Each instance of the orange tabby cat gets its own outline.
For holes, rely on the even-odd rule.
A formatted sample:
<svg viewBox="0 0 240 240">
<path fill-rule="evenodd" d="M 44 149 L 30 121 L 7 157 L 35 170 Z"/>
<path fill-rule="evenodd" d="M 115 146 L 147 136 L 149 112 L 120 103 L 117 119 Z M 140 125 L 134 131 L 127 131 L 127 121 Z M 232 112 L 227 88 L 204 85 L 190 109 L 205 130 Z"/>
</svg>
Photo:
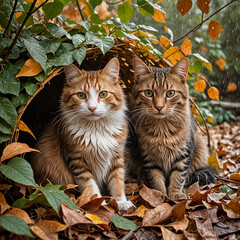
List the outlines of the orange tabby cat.
<svg viewBox="0 0 240 240">
<path fill-rule="evenodd" d="M 133 97 L 130 112 L 131 120 L 135 128 L 130 131 L 131 136 L 128 144 L 130 155 L 127 161 L 133 173 L 137 174 L 142 179 L 147 179 L 147 182 L 150 186 L 159 190 L 174 200 L 180 199 L 186 197 L 184 192 L 185 187 L 198 180 L 201 185 L 216 181 L 214 174 L 218 173 L 214 168 L 207 166 L 208 152 L 206 141 L 200 133 L 194 122 L 189 102 L 189 93 L 186 81 L 188 70 L 188 59 L 184 57 L 171 69 L 149 68 L 138 58 L 133 59 L 134 74 L 136 83 L 133 88 L 132 93 Z"/>
<path fill-rule="evenodd" d="M 106 185 L 111 195 L 117 200 L 120 210 L 125 210 L 134 205 L 129 201 L 127 201 L 124 190 L 124 147 L 127 135 L 127 123 L 125 113 L 126 107 L 123 92 L 118 82 L 119 68 L 119 62 L 117 58 L 112 58 L 103 70 L 97 71 L 88 71 L 80 70 L 73 65 L 65 66 L 66 83 L 63 90 L 61 98 L 61 110 L 60 121 L 51 124 L 45 131 L 38 142 L 36 147 L 42 154 L 35 154 L 32 163 L 35 176 L 38 183 L 46 182 L 46 179 L 55 184 L 63 184 L 76 183 L 81 191 L 89 185 L 93 185 L 92 195 L 97 194 L 99 198 Z"/>
</svg>

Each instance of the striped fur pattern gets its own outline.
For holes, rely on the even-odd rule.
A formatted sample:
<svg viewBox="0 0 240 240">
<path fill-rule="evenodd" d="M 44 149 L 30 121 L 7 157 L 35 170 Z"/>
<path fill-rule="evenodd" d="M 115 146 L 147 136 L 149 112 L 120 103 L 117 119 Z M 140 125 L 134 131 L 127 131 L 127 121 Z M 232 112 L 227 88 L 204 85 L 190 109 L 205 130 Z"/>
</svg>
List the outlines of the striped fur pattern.
<svg viewBox="0 0 240 240">
<path fill-rule="evenodd" d="M 134 58 L 133 63 L 135 78 L 136 82 L 132 93 L 133 97 L 130 112 L 131 121 L 132 125 L 128 145 L 128 151 L 127 162 L 130 168 L 147 183 L 152 187 L 167 195 L 174 200 L 182 199 L 186 197 L 184 191 L 186 186 L 191 184 L 191 182 L 194 178 L 193 173 L 197 170 L 207 165 L 208 151 L 206 141 L 195 126 L 193 119 L 189 102 L 189 92 L 186 80 L 188 69 L 188 58 L 181 59 L 172 69 L 163 69 L 157 68 L 149 69 L 139 58 Z M 205 179 L 201 178 L 201 183 L 207 183 L 216 181 L 212 174 L 217 172 L 209 166 L 209 174 L 204 174 Z M 198 180 L 197 175 L 195 179 Z"/>
<path fill-rule="evenodd" d="M 80 70 L 73 65 L 65 66 L 66 81 L 61 98 L 61 112 L 59 120 L 50 124 L 41 137 L 38 142 L 36 148 L 40 150 L 41 154 L 34 154 L 32 162 L 35 177 L 38 183 L 45 183 L 46 179 L 55 184 L 65 184 L 74 183 L 78 185 L 80 191 L 83 191 L 87 186 L 92 185 L 92 195 L 97 194 L 99 198 L 106 188 L 116 200 L 121 210 L 126 210 L 133 205 L 126 199 L 124 185 L 124 151 L 127 134 L 127 123 L 125 114 L 126 108 L 123 92 L 118 82 L 119 68 L 119 62 L 117 58 L 112 58 L 103 70 L 97 71 L 88 71 Z"/>
</svg>

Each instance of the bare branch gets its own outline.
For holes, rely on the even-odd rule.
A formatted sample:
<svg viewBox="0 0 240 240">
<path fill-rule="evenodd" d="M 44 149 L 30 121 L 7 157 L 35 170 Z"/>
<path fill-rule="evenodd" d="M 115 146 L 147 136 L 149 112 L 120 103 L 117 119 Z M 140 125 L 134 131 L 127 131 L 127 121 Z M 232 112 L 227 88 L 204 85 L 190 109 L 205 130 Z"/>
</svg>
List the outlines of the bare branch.
<svg viewBox="0 0 240 240">
<path fill-rule="evenodd" d="M 79 4 L 78 0 L 76 0 L 76 4 L 78 8 L 80 15 L 83 21 L 85 20 L 83 15 L 82 12 L 82 11 Z"/>
<path fill-rule="evenodd" d="M 213 16 L 225 8 L 229 5 L 232 4 L 232 3 L 237 1 L 238 0 L 233 0 L 231 1 L 216 11 L 208 17 L 205 19 L 203 20 L 202 18 L 202 21 L 192 29 L 183 36 L 178 39 L 174 41 L 173 40 L 173 44 L 174 44 L 179 41 L 183 39 L 189 35 L 191 33 L 195 31 L 201 27 L 203 23 L 205 23 L 207 21 Z"/>
<path fill-rule="evenodd" d="M 31 12 L 31 15 L 38 10 L 50 0 L 46 0 L 36 8 Z"/>
</svg>

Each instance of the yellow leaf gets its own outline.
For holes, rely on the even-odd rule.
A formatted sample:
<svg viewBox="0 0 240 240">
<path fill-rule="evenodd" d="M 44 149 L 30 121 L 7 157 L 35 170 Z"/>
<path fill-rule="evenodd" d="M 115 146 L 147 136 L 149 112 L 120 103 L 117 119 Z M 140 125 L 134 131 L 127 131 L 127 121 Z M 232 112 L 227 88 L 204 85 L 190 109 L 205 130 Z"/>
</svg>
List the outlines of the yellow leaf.
<svg viewBox="0 0 240 240">
<path fill-rule="evenodd" d="M 160 44 L 163 49 L 166 50 L 169 45 L 172 46 L 172 42 L 167 38 L 163 36 L 161 36 L 160 39 Z"/>
<path fill-rule="evenodd" d="M 34 76 L 38 74 L 43 70 L 41 66 L 36 60 L 32 59 L 28 59 L 25 63 L 20 71 L 17 75 L 16 77 L 27 76 Z"/>
<path fill-rule="evenodd" d="M 198 7 L 203 13 L 208 14 L 209 10 L 209 6 L 210 0 L 197 0 L 197 5 Z"/>
<path fill-rule="evenodd" d="M 226 59 L 220 58 L 218 58 L 215 62 L 215 63 L 222 71 L 225 69 L 225 65 L 228 63 L 224 60 Z"/>
<path fill-rule="evenodd" d="M 214 124 L 214 119 L 212 117 L 208 116 L 207 117 L 207 121 L 212 124 Z"/>
<path fill-rule="evenodd" d="M 36 138 L 33 133 L 28 127 L 22 120 L 19 120 L 18 125 L 19 130 L 24 131 L 30 133 L 36 140 Z"/>
<path fill-rule="evenodd" d="M 0 24 L 0 31 L 4 30 L 3 29 Z"/>
<path fill-rule="evenodd" d="M 198 115 L 199 114 L 195 106 L 192 107 L 192 112 L 194 115 Z"/>
<path fill-rule="evenodd" d="M 164 52 L 164 58 L 170 61 L 175 65 L 183 56 L 180 52 L 178 47 L 170 47 L 169 49 Z"/>
<path fill-rule="evenodd" d="M 165 19 L 166 15 L 164 13 L 157 9 L 156 8 L 154 12 L 153 19 L 157 22 L 166 23 Z"/>
<path fill-rule="evenodd" d="M 97 216 L 93 214 L 87 214 L 84 216 L 91 220 L 94 224 L 106 224 L 102 219 Z"/>
<path fill-rule="evenodd" d="M 192 6 L 192 0 L 178 0 L 177 7 L 177 9 L 181 14 L 183 16 L 188 12 L 189 12 Z"/>
<path fill-rule="evenodd" d="M 1 161 L 3 161 L 11 158 L 17 155 L 23 154 L 23 153 L 35 151 L 39 152 L 38 150 L 31 148 L 28 145 L 24 143 L 17 142 L 13 142 L 5 147 L 3 151 L 2 158 L 1 156 Z"/>
<path fill-rule="evenodd" d="M 189 38 L 186 38 L 180 47 L 182 54 L 183 52 L 185 56 L 187 56 L 192 53 L 192 44 Z"/>
<path fill-rule="evenodd" d="M 220 101 L 219 100 L 219 92 L 217 88 L 212 86 L 212 87 L 209 88 L 207 92 L 209 97 L 214 100 Z"/>
<path fill-rule="evenodd" d="M 225 91 L 229 92 L 233 92 L 236 91 L 238 87 L 236 83 L 232 82 L 227 85 L 227 90 Z"/>
<path fill-rule="evenodd" d="M 216 152 L 211 156 L 209 156 L 208 160 L 208 164 L 212 166 L 218 170 L 219 171 L 223 171 L 221 167 L 220 166 Z"/>
<path fill-rule="evenodd" d="M 208 27 L 208 31 L 209 35 L 213 42 L 214 42 L 217 37 L 218 37 L 222 30 L 223 32 L 224 30 L 222 28 L 221 24 L 217 21 L 216 20 L 212 20 L 209 25 Z"/>
<path fill-rule="evenodd" d="M 85 3 L 84 6 L 83 11 L 87 16 L 89 18 L 91 14 L 90 15 L 90 11 L 87 5 Z"/>
<path fill-rule="evenodd" d="M 110 34 L 109 28 L 106 26 L 108 25 L 102 24 L 103 29 L 104 28 L 108 35 Z"/>
<path fill-rule="evenodd" d="M 198 80 L 198 81 L 194 83 L 194 89 L 196 89 L 198 91 L 203 93 L 206 87 L 206 82 L 203 80 Z"/>
<path fill-rule="evenodd" d="M 15 12 L 14 14 L 16 19 L 18 19 L 22 14 L 22 12 Z"/>
<path fill-rule="evenodd" d="M 156 39 L 156 38 L 157 37 L 152 34 L 145 31 L 139 30 L 138 32 L 140 36 L 146 37 L 150 37 Z"/>
</svg>

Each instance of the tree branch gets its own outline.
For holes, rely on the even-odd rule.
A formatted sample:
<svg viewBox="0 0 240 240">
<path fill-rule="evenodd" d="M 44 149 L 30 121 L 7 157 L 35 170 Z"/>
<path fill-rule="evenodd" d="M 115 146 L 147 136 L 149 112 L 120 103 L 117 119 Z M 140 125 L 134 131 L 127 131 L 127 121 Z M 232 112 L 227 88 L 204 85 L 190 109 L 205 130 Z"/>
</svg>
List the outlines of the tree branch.
<svg viewBox="0 0 240 240">
<path fill-rule="evenodd" d="M 83 22 L 85 20 L 83 15 L 82 12 L 82 11 L 79 4 L 78 0 L 76 0 L 76 4 L 78 8 L 80 15 L 82 19 Z"/>
<path fill-rule="evenodd" d="M 4 32 L 3 36 L 6 37 L 10 28 L 10 26 L 12 19 L 14 15 L 14 13 L 16 9 L 18 1 L 19 0 L 15 0 L 15 1 L 11 14 L 9 19 L 8 24 Z"/>
<path fill-rule="evenodd" d="M 16 43 L 26 22 L 31 15 L 34 7 L 37 0 L 34 0 L 24 20 L 17 33 L 15 37 L 12 42 L 11 46 L 9 47 L 8 51 L 5 56 L 3 60 L 2 65 L 4 65 L 7 60 L 8 57 L 11 52 L 12 49 Z"/>
<path fill-rule="evenodd" d="M 50 0 L 46 0 L 36 8 L 31 12 L 31 15 L 38 10 Z"/>
<path fill-rule="evenodd" d="M 202 21 L 192 29 L 183 36 L 178 39 L 174 41 L 173 40 L 173 44 L 174 44 L 179 41 L 183 39 L 189 35 L 191 33 L 195 31 L 201 27 L 203 23 L 205 23 L 207 21 L 213 16 L 225 8 L 229 5 L 232 4 L 232 3 L 237 1 L 238 0 L 233 0 L 231 1 L 216 11 L 208 17 L 205 19 L 203 20 L 202 18 Z"/>
</svg>

